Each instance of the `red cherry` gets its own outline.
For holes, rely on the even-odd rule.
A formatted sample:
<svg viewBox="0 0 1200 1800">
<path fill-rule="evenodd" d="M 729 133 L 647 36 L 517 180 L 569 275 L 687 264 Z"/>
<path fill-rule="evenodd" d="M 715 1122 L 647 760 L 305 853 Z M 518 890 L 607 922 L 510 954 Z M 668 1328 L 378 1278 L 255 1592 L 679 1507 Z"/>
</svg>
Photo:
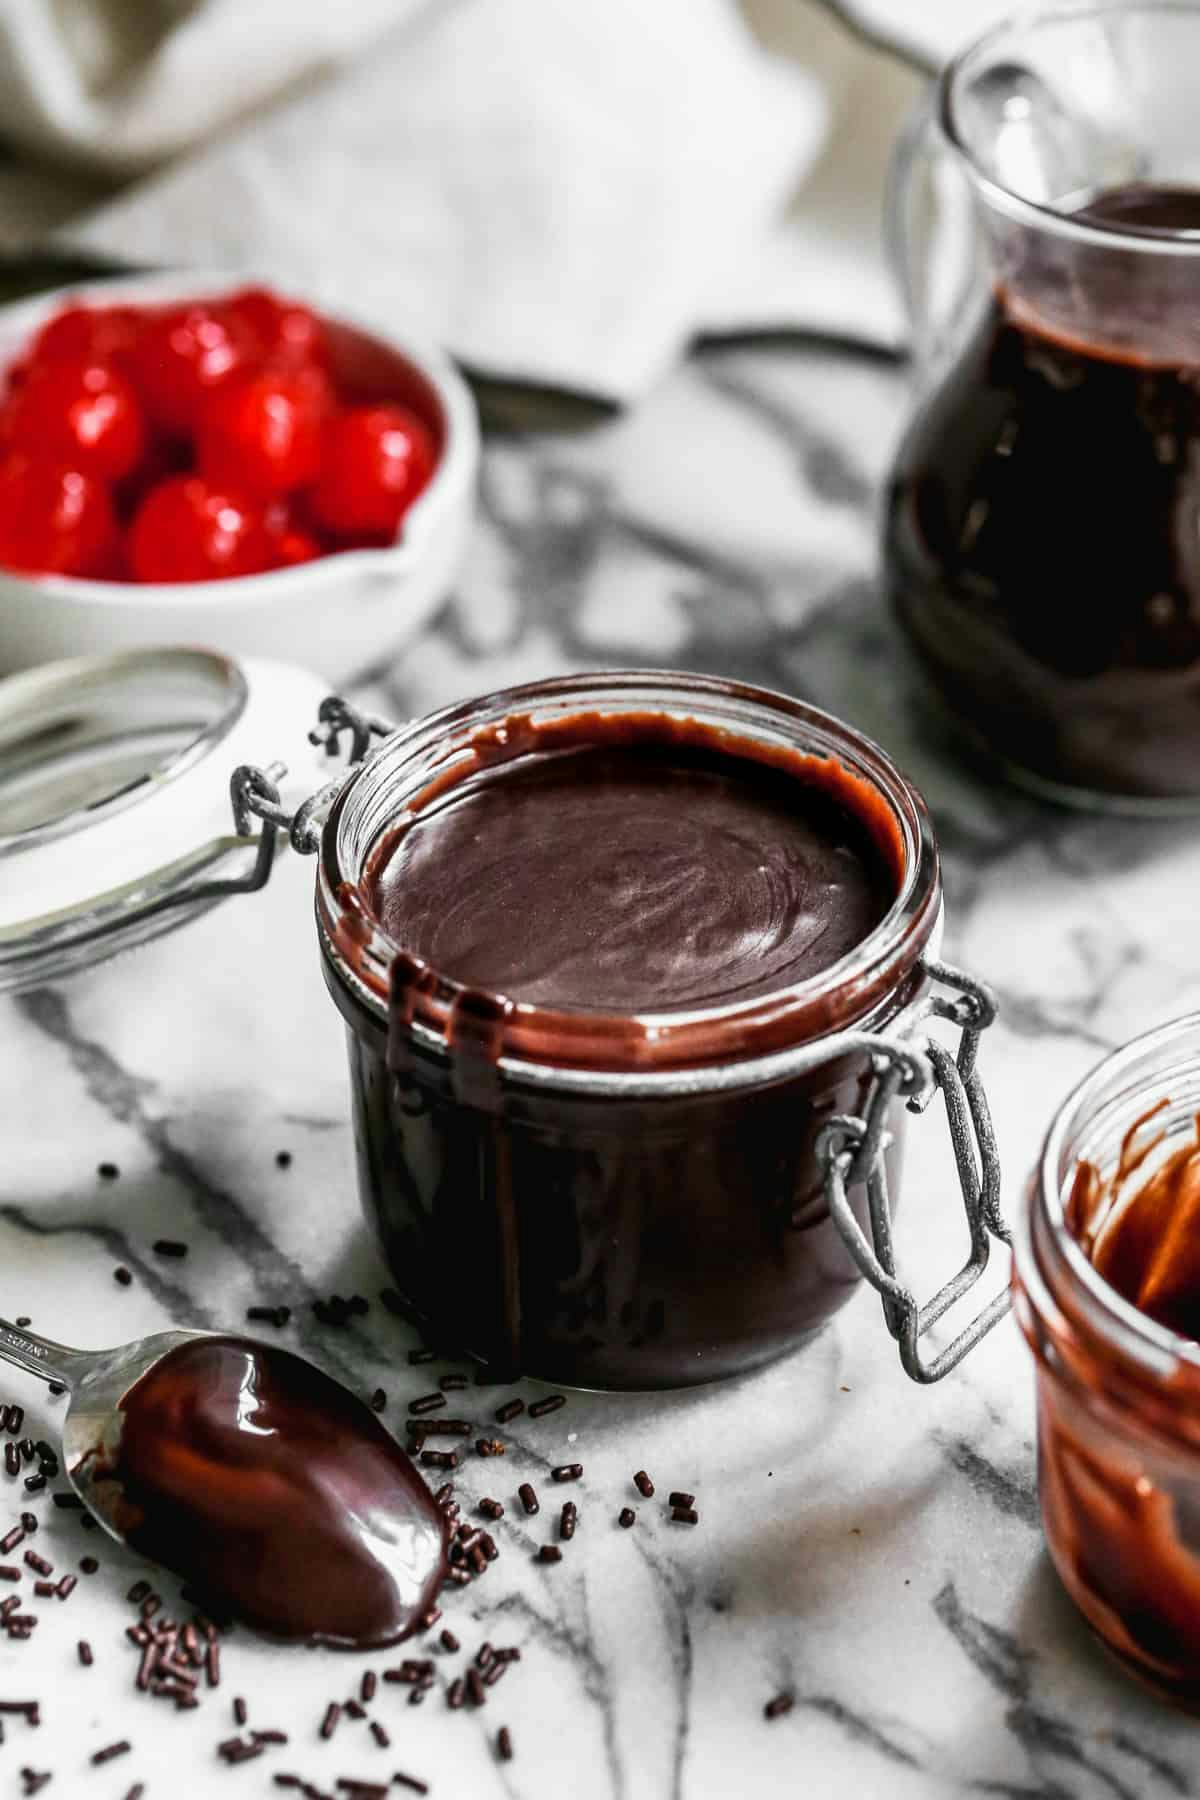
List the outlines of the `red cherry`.
<svg viewBox="0 0 1200 1800">
<path fill-rule="evenodd" d="M 313 560 L 324 554 L 323 546 L 293 498 L 272 500 L 265 508 L 266 527 L 270 541 L 271 567 L 288 567 Z"/>
<path fill-rule="evenodd" d="M 292 367 L 308 363 L 324 364 L 328 355 L 324 323 L 310 309 L 284 299 L 261 287 L 249 287 L 230 296 L 225 303 L 225 311 L 245 326 L 256 342 L 262 359 L 278 367 Z"/>
<path fill-rule="evenodd" d="M 116 542 L 116 526 L 107 490 L 93 475 L 49 458 L 13 453 L 0 466 L 0 565 L 23 571 L 85 576 L 102 574 Z"/>
<path fill-rule="evenodd" d="M 212 391 L 254 363 L 255 347 L 245 326 L 213 305 L 197 304 L 175 307 L 150 316 L 143 325 L 131 357 L 131 374 L 153 424 L 174 435 L 187 435 L 196 428 L 204 401 Z"/>
<path fill-rule="evenodd" d="M 382 533 L 393 536 L 407 508 L 428 482 L 436 461 L 434 442 L 428 427 L 411 411 L 398 405 L 353 407 L 332 422 L 325 436 L 322 469 L 311 495 L 312 512 L 319 524 L 340 536 Z"/>
<path fill-rule="evenodd" d="M 132 306 L 96 307 L 77 304 L 61 309 L 43 325 L 33 341 L 30 352 L 34 361 L 112 359 L 132 350 L 143 316 Z"/>
<path fill-rule="evenodd" d="M 135 470 L 145 451 L 145 430 L 140 406 L 129 382 L 110 366 L 100 362 L 63 359 L 34 364 L 6 408 L 2 425 L 13 448 L 60 456 L 72 464 L 113 482 Z"/>
<path fill-rule="evenodd" d="M 293 529 L 283 532 L 273 540 L 274 563 L 279 567 L 296 566 L 319 558 L 322 554 L 321 544 L 312 536 L 300 530 Z"/>
<path fill-rule="evenodd" d="M 284 494 L 314 480 L 320 467 L 322 423 L 333 402 L 332 388 L 321 370 L 309 369 L 239 377 L 223 385 L 206 403 L 197 437 L 198 461 L 202 472 L 217 480 L 265 496 Z"/>
<path fill-rule="evenodd" d="M 195 475 L 170 477 L 151 490 L 133 520 L 128 539 L 129 560 L 135 579 L 144 582 L 191 582 L 254 574 L 271 566 L 271 544 L 262 509 L 255 502 Z"/>
</svg>

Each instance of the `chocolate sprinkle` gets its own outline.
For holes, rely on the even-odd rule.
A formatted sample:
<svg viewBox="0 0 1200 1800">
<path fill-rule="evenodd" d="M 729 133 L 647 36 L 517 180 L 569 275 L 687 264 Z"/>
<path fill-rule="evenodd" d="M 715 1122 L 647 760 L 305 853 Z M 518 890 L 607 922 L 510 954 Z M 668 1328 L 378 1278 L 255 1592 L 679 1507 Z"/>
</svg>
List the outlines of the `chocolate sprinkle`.
<svg viewBox="0 0 1200 1800">
<path fill-rule="evenodd" d="M 639 1470 L 633 1477 L 633 1481 L 639 1492 L 645 1498 L 653 1497 L 655 1491 L 653 1482 L 645 1470 Z"/>
<path fill-rule="evenodd" d="M 119 1285 L 128 1286 L 132 1284 L 133 1276 L 129 1268 L 123 1265 L 118 1265 L 113 1270 L 113 1278 Z"/>
<path fill-rule="evenodd" d="M 370 1402 L 371 1408 L 377 1413 L 382 1413 L 387 1404 L 387 1396 L 385 1390 L 381 1387 L 373 1391 Z"/>
<path fill-rule="evenodd" d="M 320 1728 L 319 1735 L 324 1741 L 331 1738 L 341 1716 L 342 1709 L 339 1703 L 332 1701 L 328 1705 Z"/>
<path fill-rule="evenodd" d="M 80 1663 L 86 1667 L 92 1666 L 94 1659 L 92 1647 L 87 1640 L 79 1640 L 77 1648 Z"/>
<path fill-rule="evenodd" d="M 100 1566 L 98 1560 L 94 1557 L 90 1555 L 85 1555 L 80 1562 L 80 1570 L 85 1574 L 90 1575 L 96 1573 Z"/>
<path fill-rule="evenodd" d="M 483 1497 L 478 1504 L 478 1511 L 490 1520 L 496 1520 L 504 1516 L 504 1507 L 498 1500 L 488 1497 Z"/>
<path fill-rule="evenodd" d="M 262 1305 L 248 1307 L 246 1315 L 248 1321 L 268 1323 L 277 1328 L 281 1328 L 287 1325 L 291 1316 L 291 1309 L 283 1305 L 273 1307 Z"/>
<path fill-rule="evenodd" d="M 102 1180 L 116 1180 L 120 1173 L 117 1163 L 105 1161 L 98 1164 L 97 1173 Z"/>
<path fill-rule="evenodd" d="M 499 1407 L 494 1414 L 495 1422 L 502 1425 L 509 1423 L 526 1409 L 524 1401 L 518 1398 L 513 1398 Z"/>
<path fill-rule="evenodd" d="M 447 1451 L 423 1450 L 420 1454 L 420 1461 L 423 1466 L 441 1469 L 453 1469 L 458 1467 L 459 1460 L 456 1453 Z"/>
<path fill-rule="evenodd" d="M 368 1704 L 374 1699 L 377 1689 L 377 1676 L 373 1670 L 368 1670 L 363 1673 L 360 1685 L 360 1699 L 364 1704 Z"/>
<path fill-rule="evenodd" d="M 377 1719 L 370 1722 L 370 1731 L 376 1743 L 382 1748 L 390 1748 L 390 1739 L 383 1725 Z"/>
<path fill-rule="evenodd" d="M 187 1256 L 189 1247 L 182 1241 L 162 1238 L 155 1241 L 153 1245 L 154 1253 L 161 1257 L 180 1259 Z"/>
<path fill-rule="evenodd" d="M 554 1394 L 528 1407 L 529 1418 L 538 1419 L 562 1408 L 566 1403 L 566 1396 L 562 1394 Z"/>
<path fill-rule="evenodd" d="M 626 1529 L 630 1528 L 635 1524 L 636 1518 L 636 1514 L 634 1510 L 628 1507 L 624 1507 L 618 1515 L 618 1522 L 620 1526 Z"/>
<path fill-rule="evenodd" d="M 501 1761 L 512 1761 L 514 1753 L 511 1734 L 508 1727 L 502 1727 L 497 1735 L 497 1753 Z"/>
<path fill-rule="evenodd" d="M 553 1544 L 541 1545 L 538 1551 L 536 1560 L 545 1564 L 559 1563 L 562 1559 L 562 1553 L 560 1548 Z"/>
<path fill-rule="evenodd" d="M 560 1516 L 560 1536 L 564 1541 L 568 1541 L 574 1537 L 578 1516 L 578 1509 L 574 1502 L 568 1501 L 563 1505 Z"/>
<path fill-rule="evenodd" d="M 277 1152 L 275 1159 L 276 1166 L 281 1169 L 286 1169 L 291 1166 L 292 1160 L 292 1153 L 285 1149 Z"/>
<path fill-rule="evenodd" d="M 447 1396 L 439 1390 L 409 1402 L 408 1414 L 419 1415 L 431 1412 L 444 1407 L 447 1403 Z"/>
<path fill-rule="evenodd" d="M 769 1720 L 784 1716 L 792 1710 L 795 1704 L 794 1695 L 788 1692 L 781 1692 L 764 1705 L 764 1717 Z"/>
<path fill-rule="evenodd" d="M 698 1523 L 699 1514 L 692 1507 L 674 1506 L 671 1512 L 671 1517 L 673 1521 L 694 1525 Z"/>
<path fill-rule="evenodd" d="M 460 1647 L 460 1640 L 448 1629 L 444 1629 L 440 1635 L 440 1642 L 444 1650 L 451 1653 L 457 1652 Z"/>
<path fill-rule="evenodd" d="M 415 1777 L 396 1771 L 393 1775 L 393 1782 L 421 1795 L 426 1795 L 429 1791 L 428 1784 Z"/>
<path fill-rule="evenodd" d="M 539 1512 L 539 1502 L 536 1493 L 531 1484 L 523 1482 L 518 1489 L 518 1494 L 526 1514 L 532 1516 Z"/>
<path fill-rule="evenodd" d="M 552 1478 L 555 1482 L 562 1483 L 581 1479 L 583 1472 L 583 1466 L 578 1463 L 573 1463 L 552 1468 Z"/>
<path fill-rule="evenodd" d="M 0 1554 L 8 1555 L 23 1539 L 25 1534 L 22 1527 L 19 1525 L 12 1528 L 0 1542 Z"/>
<path fill-rule="evenodd" d="M 696 1499 L 693 1494 L 680 1491 L 672 1491 L 668 1498 L 668 1504 L 672 1507 L 693 1508 Z"/>
<path fill-rule="evenodd" d="M 233 1714 L 235 1722 L 239 1727 L 244 1727 L 247 1721 L 248 1711 L 246 1702 L 243 1697 L 239 1696 L 233 1700 Z"/>
<path fill-rule="evenodd" d="M 53 1504 L 63 1510 L 82 1510 L 84 1502 L 74 1492 L 58 1492 L 53 1495 Z"/>
<path fill-rule="evenodd" d="M 129 1740 L 120 1740 L 93 1753 L 90 1758 L 91 1763 L 98 1766 L 126 1753 L 132 1748 Z"/>
</svg>

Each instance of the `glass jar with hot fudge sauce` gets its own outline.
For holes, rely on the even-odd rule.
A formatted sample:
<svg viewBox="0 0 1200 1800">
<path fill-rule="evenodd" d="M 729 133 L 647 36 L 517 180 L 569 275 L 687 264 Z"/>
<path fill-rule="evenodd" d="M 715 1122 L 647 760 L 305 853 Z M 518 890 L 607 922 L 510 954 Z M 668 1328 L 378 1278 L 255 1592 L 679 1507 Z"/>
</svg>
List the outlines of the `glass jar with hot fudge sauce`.
<svg viewBox="0 0 1200 1800">
<path fill-rule="evenodd" d="M 1200 60 L 1200 9 L 1166 0 L 1040 13 L 994 30 L 949 66 L 938 87 L 935 120 L 942 228 L 921 240 L 915 172 L 928 166 L 909 151 L 894 218 L 916 317 L 921 400 L 897 457 L 886 507 L 884 571 L 893 607 L 925 675 L 957 731 L 1023 781 L 1068 802 L 1150 810 L 1194 809 L 1200 800 L 1200 194 L 1194 162 L 1193 96 L 1177 73 Z"/>
<path fill-rule="evenodd" d="M 898 1183 L 906 1099 L 930 1081 L 925 1023 L 938 1012 L 965 1029 L 960 1059 L 932 1050 L 962 1140 L 988 1129 L 973 1047 L 991 1009 L 983 991 L 934 962 L 942 919 L 938 858 L 922 801 L 877 748 L 838 721 L 785 697 L 698 676 L 611 674 L 553 680 L 449 709 L 396 734 L 339 795 L 324 825 L 316 901 L 327 984 L 347 1023 L 361 1195 L 400 1289 L 438 1334 L 493 1364 L 577 1386 L 669 1388 L 744 1372 L 805 1342 L 843 1305 L 864 1273 L 879 1287 L 911 1373 L 926 1380 L 956 1361 L 972 1331 L 929 1364 L 918 1341 L 986 1263 L 988 1235 L 1002 1235 L 990 1162 L 964 1176 L 971 1254 L 953 1292 L 922 1312 L 894 1276 L 887 1194 Z"/>
<path fill-rule="evenodd" d="M 1036 1356 L 1040 1492 L 1046 1540 L 1070 1596 L 1107 1647 L 1141 1677 L 1183 1703 L 1200 1706 L 1200 1015 L 1191 1015 L 1134 1041 L 1104 1061 L 1063 1104 L 1050 1129 L 1016 1234 L 1014 1287 L 1017 1318 Z"/>
</svg>

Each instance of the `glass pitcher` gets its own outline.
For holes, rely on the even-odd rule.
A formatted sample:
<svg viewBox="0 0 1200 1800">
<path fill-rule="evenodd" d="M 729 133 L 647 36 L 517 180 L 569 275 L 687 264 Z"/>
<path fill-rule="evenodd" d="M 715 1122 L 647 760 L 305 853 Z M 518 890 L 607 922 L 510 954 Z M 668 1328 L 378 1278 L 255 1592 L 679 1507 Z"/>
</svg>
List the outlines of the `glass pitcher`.
<svg viewBox="0 0 1200 1800">
<path fill-rule="evenodd" d="M 1052 10 L 998 26 L 961 54 L 940 77 L 928 116 L 911 129 L 895 164 L 889 224 L 911 311 L 920 399 L 893 470 L 885 511 L 885 578 L 891 602 L 932 688 L 962 736 L 1023 782 L 1073 804 L 1168 812 L 1200 806 L 1200 5 L 1182 0 Z"/>
</svg>

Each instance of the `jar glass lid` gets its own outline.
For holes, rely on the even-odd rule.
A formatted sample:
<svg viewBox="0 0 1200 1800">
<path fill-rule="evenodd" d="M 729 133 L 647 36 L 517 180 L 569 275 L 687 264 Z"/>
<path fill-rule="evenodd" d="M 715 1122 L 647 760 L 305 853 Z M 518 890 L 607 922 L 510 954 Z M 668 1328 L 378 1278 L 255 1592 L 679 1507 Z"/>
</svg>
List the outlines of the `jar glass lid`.
<svg viewBox="0 0 1200 1800">
<path fill-rule="evenodd" d="M 207 650 L 169 647 L 54 663 L 0 681 L 0 991 L 53 979 L 180 925 L 215 900 L 212 895 L 188 898 L 199 885 L 235 876 L 252 863 L 255 840 L 237 834 L 230 805 L 229 780 L 240 763 L 271 764 L 281 749 L 301 752 L 291 776 L 295 795 L 302 798 L 327 771 L 323 751 L 306 737 L 325 687 L 317 677 L 288 665 L 254 661 L 239 664 Z"/>
</svg>

